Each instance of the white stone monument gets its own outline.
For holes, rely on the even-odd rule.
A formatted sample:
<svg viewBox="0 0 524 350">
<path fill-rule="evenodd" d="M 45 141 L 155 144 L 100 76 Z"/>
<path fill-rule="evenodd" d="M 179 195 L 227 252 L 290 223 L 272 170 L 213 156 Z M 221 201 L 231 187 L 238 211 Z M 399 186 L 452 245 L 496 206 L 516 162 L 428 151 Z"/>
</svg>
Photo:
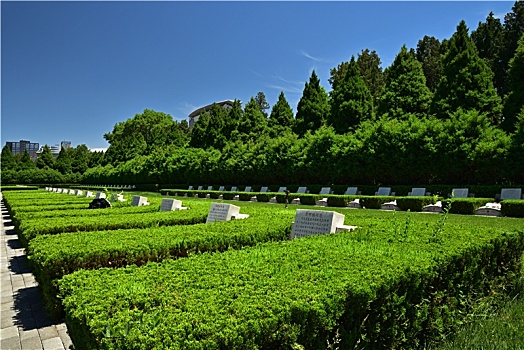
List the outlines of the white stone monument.
<svg viewBox="0 0 524 350">
<path fill-rule="evenodd" d="M 223 203 L 212 203 L 210 208 L 206 222 L 207 223 L 219 221 L 228 221 L 232 219 L 244 219 L 250 216 L 246 214 L 239 214 L 240 207 L 231 204 Z"/>
<path fill-rule="evenodd" d="M 182 207 L 182 201 L 180 200 L 173 199 L 167 198 L 163 198 L 162 201 L 160 209 L 161 212 L 166 211 L 170 211 L 185 210 L 188 208 L 186 207 Z"/>
<path fill-rule="evenodd" d="M 442 203 L 441 201 L 437 201 L 436 203 L 424 206 L 422 212 L 431 213 L 442 213 L 443 211 Z"/>
<path fill-rule="evenodd" d="M 111 201 L 115 201 L 122 202 L 126 201 L 126 198 L 125 200 L 123 194 L 112 194 L 110 200 Z"/>
<path fill-rule="evenodd" d="M 141 206 L 148 205 L 151 203 L 147 202 L 147 198 L 142 196 L 133 196 L 132 202 L 132 206 Z"/>
<path fill-rule="evenodd" d="M 86 191 L 85 196 L 86 197 L 94 197 L 94 196 L 93 192 L 90 191 Z"/>
<path fill-rule="evenodd" d="M 343 231 L 351 231 L 357 227 L 344 225 L 344 215 L 336 212 L 331 211 L 311 210 L 297 209 L 294 222 L 292 228 L 291 239 L 304 237 L 314 235 L 335 233 Z"/>
<path fill-rule="evenodd" d="M 68 193 L 72 195 L 75 195 L 76 191 L 73 189 L 69 189 L 69 192 Z"/>
<path fill-rule="evenodd" d="M 83 194 L 83 191 L 81 190 L 76 190 L 76 191 L 75 195 L 80 196 L 84 195 Z"/>
<path fill-rule="evenodd" d="M 348 203 L 347 207 L 349 208 L 356 209 L 361 209 L 361 207 L 359 199 L 358 198 L 354 200 L 349 202 Z"/>
<path fill-rule="evenodd" d="M 397 203 L 395 199 L 394 201 L 388 202 L 381 205 L 381 209 L 384 210 L 394 210 L 398 211 L 401 210 L 397 205 Z"/>
</svg>

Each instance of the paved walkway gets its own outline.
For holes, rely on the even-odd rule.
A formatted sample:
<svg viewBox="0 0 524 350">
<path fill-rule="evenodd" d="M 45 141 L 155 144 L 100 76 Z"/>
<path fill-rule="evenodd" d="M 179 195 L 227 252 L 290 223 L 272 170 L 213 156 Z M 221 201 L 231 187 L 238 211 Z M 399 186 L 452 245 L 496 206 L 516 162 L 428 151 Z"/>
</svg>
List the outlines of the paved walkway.
<svg viewBox="0 0 524 350">
<path fill-rule="evenodd" d="M 40 294 L 35 279 L 28 266 L 24 248 L 20 244 L 8 213 L 2 200 L 0 204 L 2 219 L 1 229 L 0 256 L 1 309 L 0 350 L 13 350 L 17 349 L 28 350 L 42 349 L 46 350 L 71 349 L 72 343 L 65 324 L 54 322 L 49 318 L 44 310 Z"/>
</svg>

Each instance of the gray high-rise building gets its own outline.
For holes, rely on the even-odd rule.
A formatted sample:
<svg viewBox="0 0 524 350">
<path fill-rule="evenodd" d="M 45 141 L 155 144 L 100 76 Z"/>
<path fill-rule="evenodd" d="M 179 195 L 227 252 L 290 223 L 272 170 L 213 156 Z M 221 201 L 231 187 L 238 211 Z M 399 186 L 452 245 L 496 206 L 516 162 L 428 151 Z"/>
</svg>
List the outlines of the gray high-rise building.
<svg viewBox="0 0 524 350">
<path fill-rule="evenodd" d="M 36 159 L 36 153 L 39 149 L 39 143 L 32 143 L 29 141 L 25 140 L 21 140 L 18 142 L 6 142 L 7 147 L 10 149 L 13 155 L 23 154 L 27 149 L 27 151 L 32 159 Z"/>
</svg>

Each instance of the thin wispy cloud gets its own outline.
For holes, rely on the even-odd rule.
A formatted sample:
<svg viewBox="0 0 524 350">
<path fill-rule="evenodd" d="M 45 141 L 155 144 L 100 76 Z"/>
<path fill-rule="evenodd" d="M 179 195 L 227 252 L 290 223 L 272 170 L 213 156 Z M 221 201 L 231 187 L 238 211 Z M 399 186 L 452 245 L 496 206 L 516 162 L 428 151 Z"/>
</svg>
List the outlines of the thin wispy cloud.
<svg viewBox="0 0 524 350">
<path fill-rule="evenodd" d="M 282 91 L 286 93 L 302 93 L 302 90 L 298 88 L 294 87 L 284 86 L 271 84 L 267 86 L 270 88 L 275 89 L 279 91 Z"/>
<path fill-rule="evenodd" d="M 178 110 L 186 115 L 188 115 L 199 107 L 197 107 L 191 104 L 186 102 L 181 102 L 183 103 L 179 103 L 179 105 L 177 108 Z"/>
<path fill-rule="evenodd" d="M 272 77 L 280 81 L 288 84 L 299 85 L 301 86 L 305 84 L 304 83 L 303 81 L 295 81 L 286 79 L 279 74 L 277 73 L 275 73 Z"/>
<path fill-rule="evenodd" d="M 302 56 L 307 58 L 316 62 L 325 62 L 325 60 L 317 57 L 315 57 L 306 52 L 307 51 L 302 50 L 300 53 Z"/>
</svg>

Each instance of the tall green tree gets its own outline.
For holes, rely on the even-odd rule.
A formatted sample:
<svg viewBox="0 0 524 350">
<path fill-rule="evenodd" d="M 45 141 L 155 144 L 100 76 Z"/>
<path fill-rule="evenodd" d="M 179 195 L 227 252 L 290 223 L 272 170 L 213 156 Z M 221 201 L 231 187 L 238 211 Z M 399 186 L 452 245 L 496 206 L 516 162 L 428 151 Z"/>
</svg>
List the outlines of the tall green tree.
<svg viewBox="0 0 524 350">
<path fill-rule="evenodd" d="M 431 91 L 434 91 L 440 79 L 442 71 L 441 45 L 439 40 L 431 36 L 425 36 L 417 43 L 416 56 L 417 60 L 421 63 L 426 79 L 426 84 Z"/>
<path fill-rule="evenodd" d="M 207 148 L 208 146 L 207 132 L 210 116 L 209 114 L 204 112 L 205 113 L 201 113 L 198 119 L 195 123 L 192 129 L 191 134 L 191 138 L 189 142 L 189 146 L 196 148 Z"/>
<path fill-rule="evenodd" d="M 373 98 L 373 106 L 376 107 L 378 102 L 378 97 L 379 97 L 384 86 L 384 73 L 381 66 L 381 61 L 378 55 L 374 49 L 371 53 L 369 49 L 365 49 L 358 54 L 357 63 L 361 75 L 371 94 Z"/>
<path fill-rule="evenodd" d="M 16 161 L 10 149 L 6 144 L 2 149 L 1 154 L 1 161 L 0 159 L 1 165 L 1 169 L 2 171 L 11 170 L 15 170 L 16 168 Z"/>
<path fill-rule="evenodd" d="M 222 107 L 214 103 L 209 113 L 209 119 L 208 124 L 206 130 L 206 140 L 207 146 L 211 146 L 217 149 L 223 148 L 226 142 L 226 138 L 224 134 L 225 118 L 226 120 L 227 112 Z"/>
<path fill-rule="evenodd" d="M 19 170 L 23 170 L 34 169 L 36 168 L 36 165 L 32 160 L 27 150 L 27 148 L 24 153 L 23 153 L 17 166 Z"/>
<path fill-rule="evenodd" d="M 298 104 L 294 130 L 299 136 L 303 136 L 308 131 L 315 131 L 321 126 L 325 124 L 329 111 L 328 95 L 324 88 L 320 85 L 320 81 L 314 69 L 308 82 L 305 83 L 305 87 L 301 98 Z"/>
<path fill-rule="evenodd" d="M 465 21 L 461 21 L 451 39 L 448 50 L 443 60 L 443 74 L 438 85 L 429 111 L 441 119 L 449 118 L 450 114 L 461 108 L 465 111 L 474 110 L 486 114 L 493 124 L 500 123 L 502 108 L 501 99 L 498 95 L 493 85 L 493 73 L 484 61 L 478 56 L 478 52 L 469 35 Z"/>
<path fill-rule="evenodd" d="M 51 151 L 47 143 L 44 147 L 42 152 L 38 158 L 37 157 L 36 166 L 41 169 L 48 167 L 53 170 L 55 166 L 55 159 L 51 152 Z"/>
<path fill-rule="evenodd" d="M 268 116 L 268 112 L 267 114 L 266 110 L 270 109 L 270 106 L 266 99 L 266 97 L 264 93 L 259 91 L 255 97 L 255 100 L 258 106 L 260 111 L 264 116 L 266 119 Z"/>
<path fill-rule="evenodd" d="M 330 77 L 328 80 L 332 88 L 332 90 L 335 90 L 343 79 L 347 71 L 349 66 L 349 62 L 345 61 L 340 63 L 337 67 L 331 69 L 330 72 Z"/>
<path fill-rule="evenodd" d="M 289 104 L 284 95 L 284 92 L 281 91 L 277 103 L 272 107 L 270 115 L 268 121 L 268 125 L 270 132 L 272 136 L 276 136 L 291 130 L 294 122 L 294 117 L 292 109 Z"/>
<path fill-rule="evenodd" d="M 390 67 L 389 67 L 384 89 L 379 99 L 378 114 L 383 115 L 387 113 L 391 117 L 402 119 L 407 118 L 407 114 L 413 114 L 419 117 L 425 116 L 428 111 L 432 96 L 430 91 L 426 84 L 426 80 L 421 63 L 408 51 L 404 44 Z"/>
<path fill-rule="evenodd" d="M 508 78 L 509 62 L 514 56 L 517 49 L 519 40 L 524 33 L 524 1 L 516 1 L 511 11 L 506 14 L 504 18 L 504 39 L 503 48 L 500 53 L 500 63 L 504 72 L 501 95 L 505 95 L 508 90 Z"/>
<path fill-rule="evenodd" d="M 72 148 L 68 149 L 61 148 L 61 149 L 55 162 L 55 168 L 61 173 L 65 175 L 65 174 L 69 174 L 73 172 L 72 168 L 73 158 L 72 156 L 73 150 Z"/>
<path fill-rule="evenodd" d="M 110 145 L 105 155 L 106 159 L 113 164 L 126 161 L 132 159 L 138 155 L 146 155 L 153 149 L 157 147 L 161 148 L 171 144 L 175 144 L 183 146 L 187 140 L 187 136 L 183 134 L 183 128 L 168 114 L 151 110 L 145 109 L 142 114 L 137 114 L 133 117 L 123 122 L 118 123 L 114 126 L 113 131 L 104 135 L 104 138 L 108 141 Z"/>
<path fill-rule="evenodd" d="M 505 130 L 509 132 L 514 132 L 518 115 L 524 105 L 524 35 L 523 33 L 519 45 L 513 58 L 509 64 L 508 85 L 509 93 L 505 102 L 503 113 L 504 117 L 504 120 L 501 126 Z"/>
<path fill-rule="evenodd" d="M 240 134 L 251 135 L 256 137 L 265 132 L 267 126 L 267 122 L 265 117 L 263 113 L 261 112 L 260 107 L 255 98 L 251 97 L 250 101 L 245 105 L 244 110 L 242 117 L 239 122 L 237 131 L 238 130 Z"/>
<path fill-rule="evenodd" d="M 331 125 L 337 133 L 342 134 L 352 130 L 362 122 L 362 121 L 373 118 L 373 98 L 366 84 L 361 76 L 358 65 L 352 56 L 347 70 L 343 78 L 331 93 L 331 110 L 327 120 L 329 125 Z"/>
<path fill-rule="evenodd" d="M 243 112 L 242 105 L 240 101 L 235 99 L 232 106 L 228 111 L 225 121 L 223 129 L 223 135 L 225 136 L 226 140 L 230 140 L 235 137 L 238 126 L 240 122 L 243 118 Z"/>
<path fill-rule="evenodd" d="M 480 22 L 476 30 L 472 32 L 471 37 L 479 53 L 479 57 L 483 58 L 494 74 L 494 85 L 501 96 L 503 90 L 504 76 L 504 68 L 501 63 L 500 55 L 503 48 L 504 30 L 500 19 L 496 18 L 491 11 L 485 22 Z"/>
<path fill-rule="evenodd" d="M 89 162 L 91 153 L 86 145 L 82 144 L 73 149 L 71 154 L 72 158 L 72 172 L 77 173 L 83 174 L 89 167 Z"/>
</svg>

